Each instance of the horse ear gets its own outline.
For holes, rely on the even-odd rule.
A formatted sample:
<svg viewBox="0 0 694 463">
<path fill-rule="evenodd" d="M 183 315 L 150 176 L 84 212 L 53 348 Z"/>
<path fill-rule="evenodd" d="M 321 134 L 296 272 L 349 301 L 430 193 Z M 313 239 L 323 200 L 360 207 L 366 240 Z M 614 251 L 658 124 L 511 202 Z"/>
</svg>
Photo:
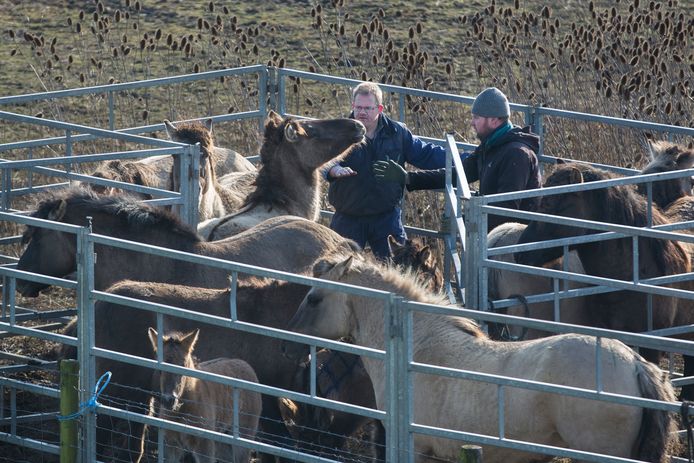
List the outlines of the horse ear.
<svg viewBox="0 0 694 463">
<path fill-rule="evenodd" d="M 192 331 L 181 338 L 180 342 L 184 349 L 188 352 L 192 352 L 199 337 L 200 330 L 199 328 L 193 331 Z"/>
<path fill-rule="evenodd" d="M 47 219 L 53 221 L 60 221 L 64 216 L 66 211 L 67 203 L 64 199 L 61 199 L 58 205 L 49 212 Z"/>
<path fill-rule="evenodd" d="M 656 156 L 657 144 L 657 142 L 652 139 L 647 139 L 646 141 L 647 155 L 650 162 L 654 161 Z"/>
<path fill-rule="evenodd" d="M 165 127 L 165 129 L 169 138 L 173 139 L 173 134 L 176 132 L 176 128 L 174 124 L 167 119 L 166 118 L 163 122 Z"/>
<path fill-rule="evenodd" d="M 152 327 L 148 327 L 148 336 L 150 340 L 152 346 L 155 352 L 157 351 L 157 341 L 158 335 L 157 331 L 153 328 Z"/>
<path fill-rule="evenodd" d="M 211 118 L 207 118 L 203 123 L 204 127 L 209 131 L 211 132 L 212 130 L 213 123 L 213 119 Z"/>
<path fill-rule="evenodd" d="M 268 126 L 277 127 L 283 122 L 283 119 L 279 114 L 272 110 L 271 109 L 268 113 L 265 125 L 267 129 Z"/>
<path fill-rule="evenodd" d="M 339 279 L 343 277 L 349 270 L 354 260 L 354 256 L 352 255 L 345 260 L 337 264 L 329 271 L 331 279 Z"/>
<path fill-rule="evenodd" d="M 313 269 L 313 277 L 319 277 L 323 275 L 329 271 L 334 265 L 334 264 L 326 259 L 320 259 L 314 264 Z"/>
<path fill-rule="evenodd" d="M 388 240 L 390 247 L 396 249 L 400 249 L 404 247 L 404 245 L 397 241 L 397 239 L 392 235 L 388 235 Z"/>
<path fill-rule="evenodd" d="M 584 181 L 583 176 L 580 170 L 574 167 L 572 167 L 569 172 L 569 179 L 571 184 L 576 184 L 585 182 Z"/>
</svg>

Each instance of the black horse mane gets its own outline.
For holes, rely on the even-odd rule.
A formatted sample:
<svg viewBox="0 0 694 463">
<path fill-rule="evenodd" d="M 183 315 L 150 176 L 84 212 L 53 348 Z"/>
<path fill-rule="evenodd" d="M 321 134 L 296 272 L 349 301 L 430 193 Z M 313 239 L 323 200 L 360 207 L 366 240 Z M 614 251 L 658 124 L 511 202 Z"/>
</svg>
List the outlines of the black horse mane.
<svg viewBox="0 0 694 463">
<path fill-rule="evenodd" d="M 52 211 L 56 210 L 62 201 L 66 202 L 67 210 L 78 208 L 82 210 L 85 218 L 83 223 L 78 225 L 88 225 L 86 217 L 91 216 L 96 218 L 98 213 L 104 213 L 119 218 L 125 227 L 129 228 L 148 229 L 157 228 L 179 235 L 193 242 L 202 241 L 198 234 L 173 213 L 162 209 L 158 209 L 138 202 L 127 196 L 100 196 L 88 189 L 80 188 L 69 188 L 51 194 L 48 198 L 40 201 L 37 208 L 32 217 L 47 219 Z"/>
<path fill-rule="evenodd" d="M 587 191 L 585 193 L 591 203 L 600 207 L 600 214 L 596 217 L 598 221 L 645 228 L 648 224 L 648 202 L 646 198 L 640 195 L 634 185 L 619 185 L 613 187 Z M 547 180 L 545 186 L 565 185 L 570 183 L 570 174 L 572 169 L 578 170 L 581 174 L 584 182 L 591 182 L 619 178 L 615 174 L 581 163 L 573 163 L 559 166 Z M 660 239 L 646 239 L 654 248 L 654 252 L 661 274 L 673 273 L 667 270 L 681 267 L 680 262 L 689 260 L 686 251 L 680 245 L 673 241 Z M 661 225 L 669 222 L 657 205 L 652 204 L 652 225 Z"/>
<path fill-rule="evenodd" d="M 254 184 L 257 188 L 248 195 L 244 201 L 243 207 L 260 203 L 266 203 L 278 206 L 282 208 L 287 208 L 291 200 L 290 196 L 282 189 L 274 187 L 281 181 L 278 179 L 279 173 L 279 164 L 275 159 L 277 156 L 281 146 L 285 141 L 285 127 L 294 121 L 291 117 L 284 119 L 270 119 L 266 122 L 262 148 L 261 146 L 260 156 L 262 163 Z"/>
</svg>

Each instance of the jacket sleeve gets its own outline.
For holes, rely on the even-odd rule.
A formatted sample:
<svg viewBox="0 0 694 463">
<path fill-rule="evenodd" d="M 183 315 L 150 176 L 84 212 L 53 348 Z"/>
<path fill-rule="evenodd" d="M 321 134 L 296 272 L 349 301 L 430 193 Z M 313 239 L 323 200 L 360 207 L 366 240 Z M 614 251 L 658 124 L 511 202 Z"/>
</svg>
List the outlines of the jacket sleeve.
<svg viewBox="0 0 694 463">
<path fill-rule="evenodd" d="M 439 169 L 445 167 L 446 152 L 444 147 L 433 144 L 424 142 L 420 139 L 412 134 L 407 128 L 400 128 L 403 132 L 403 142 L 404 160 L 408 163 L 413 165 L 421 169 Z"/>
<path fill-rule="evenodd" d="M 408 183 L 406 187 L 408 191 L 442 189 L 445 187 L 445 168 L 429 170 L 412 171 L 408 172 Z"/>
<path fill-rule="evenodd" d="M 477 165 L 479 154 L 473 153 L 462 160 L 463 167 L 468 183 L 471 183 L 479 180 L 479 174 Z"/>
</svg>

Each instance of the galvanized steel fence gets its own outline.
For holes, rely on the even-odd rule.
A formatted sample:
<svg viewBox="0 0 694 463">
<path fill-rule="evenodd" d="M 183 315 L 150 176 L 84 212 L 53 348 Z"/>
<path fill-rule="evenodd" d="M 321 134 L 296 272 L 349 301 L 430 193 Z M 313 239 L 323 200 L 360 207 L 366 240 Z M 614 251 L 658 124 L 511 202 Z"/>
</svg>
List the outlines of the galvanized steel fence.
<svg viewBox="0 0 694 463">
<path fill-rule="evenodd" d="M 77 235 L 79 264 L 76 281 L 17 271 L 12 264 L 0 267 L 3 284 L 3 311 L 0 328 L 8 334 L 30 336 L 77 347 L 80 357 L 80 401 L 88 402 L 98 376 L 94 361 L 97 356 L 156 369 L 209 379 L 241 388 L 380 419 L 387 425 L 387 461 L 410 461 L 414 458 L 413 435 L 421 434 L 599 462 L 633 461 L 507 439 L 501 418 L 497 435 L 486 436 L 422 425 L 412 415 L 412 376 L 418 372 L 485 382 L 502 391 L 508 387 L 526 388 L 604 401 L 678 412 L 679 405 L 607 393 L 599 389 L 584 390 L 468 371 L 449 369 L 414 362 L 411 355 L 412 314 L 416 311 L 470 317 L 485 323 L 511 323 L 558 332 L 573 332 L 619 340 L 634 346 L 694 355 L 694 343 L 662 337 L 690 330 L 690 326 L 648 334 L 618 332 L 508 316 L 487 311 L 487 270 L 493 267 L 588 283 L 594 286 L 528 296 L 528 301 L 550 301 L 616 290 L 631 290 L 693 299 L 691 293 L 662 285 L 693 278 L 691 274 L 628 282 L 552 270 L 533 268 L 491 260 L 494 255 L 557 245 L 566 247 L 577 242 L 628 236 L 663 238 L 694 242 L 690 235 L 670 232 L 678 226 L 639 228 L 545 216 L 495 207 L 493 203 L 536 196 L 694 175 L 694 170 L 612 180 L 605 182 L 483 197 L 470 194 L 456 150 L 471 146 L 455 142 L 452 136 L 436 141 L 448 147 L 447 187 L 445 193 L 447 214 L 453 218 L 451 231 L 442 236 L 448 248 L 445 267 L 452 270 L 457 285 L 449 285 L 450 294 L 464 297 L 467 309 L 435 306 L 407 301 L 393 294 L 325 281 L 123 241 L 92 233 L 89 227 L 78 227 L 21 216 L 10 206 L 13 197 L 51 188 L 55 185 L 12 187 L 11 170 L 25 170 L 159 195 L 159 204 L 180 204 L 183 216 L 190 224 L 196 221 L 197 176 L 184 175 L 190 170 L 197 172 L 199 148 L 132 135 L 161 129 L 161 125 L 115 131 L 113 93 L 127 89 L 253 73 L 258 75 L 259 94 L 257 111 L 212 117 L 219 120 L 262 118 L 269 105 L 285 113 L 287 78 L 292 77 L 332 84 L 352 85 L 358 81 L 289 70 L 257 66 L 161 79 L 23 96 L 0 98 L 0 104 L 22 103 L 48 98 L 104 93 L 109 99 L 109 131 L 0 111 L 0 118 L 14 122 L 36 124 L 65 131 L 64 137 L 0 145 L 0 152 L 56 144 L 65 145 L 64 157 L 1 162 L 3 209 L 1 221 L 49 228 Z M 310 394 L 302 394 L 163 364 L 161 360 L 139 358 L 95 347 L 93 306 L 96 301 L 107 301 L 157 313 L 158 329 L 167 315 L 310 344 L 314 360 L 317 346 L 379 359 L 386 363 L 387 402 L 382 412 L 325 400 L 315 395 L 315 373 Z M 215 317 L 142 301 L 130 300 L 94 289 L 94 247 L 96 243 L 222 268 L 232 275 L 232 292 L 239 272 L 327 288 L 383 300 L 387 343 L 383 351 L 282 331 L 238 321 L 233 303 L 228 318 Z M 187 179 L 180 193 L 131 186 L 74 173 L 70 166 L 75 163 L 138 157 L 146 153 L 180 155 L 182 160 L 181 179 Z M 57 285 L 77 291 L 78 336 L 74 338 L 21 324 L 26 311 L 18 310 L 14 295 L 17 278 Z M 576 224 L 604 232 L 587 237 L 488 249 L 486 243 L 486 216 L 491 213 L 524 219 Z M 694 134 L 692 129 L 512 104 L 513 111 L 521 111 L 542 137 L 543 117 L 564 117 L 678 134 Z M 153 146 L 147 149 L 71 156 L 71 143 L 89 137 L 111 137 L 125 142 Z M 292 450 L 207 431 L 186 429 L 195 435 L 304 461 L 323 461 L 315 456 L 297 454 Z M 385 85 L 384 90 L 398 97 L 400 119 L 404 118 L 406 94 L 470 105 L 474 98 Z M 9 432 L 0 432 L 0 440 L 53 454 L 59 453 L 55 442 L 40 442 L 17 435 L 15 423 L 22 418 L 14 412 L 2 424 L 10 427 Z M 82 416 L 81 450 L 83 461 L 96 460 L 95 414 L 90 411 Z M 182 429 L 175 423 L 103 405 L 97 413 L 169 429 Z M 0 377 L 0 386 L 55 397 L 58 391 Z M 451 165 L 459 174 L 460 188 L 452 186 Z M 496 308 L 515 304 L 515 300 L 493 301 Z M 48 169 L 45 165 L 66 164 L 65 169 Z M 552 163 L 554 158 L 541 154 L 541 160 Z M 432 230 L 422 231 L 431 236 L 443 235 Z M 18 237 L 6 239 L 3 244 L 16 242 Z M 616 169 L 632 176 L 634 170 Z"/>
</svg>

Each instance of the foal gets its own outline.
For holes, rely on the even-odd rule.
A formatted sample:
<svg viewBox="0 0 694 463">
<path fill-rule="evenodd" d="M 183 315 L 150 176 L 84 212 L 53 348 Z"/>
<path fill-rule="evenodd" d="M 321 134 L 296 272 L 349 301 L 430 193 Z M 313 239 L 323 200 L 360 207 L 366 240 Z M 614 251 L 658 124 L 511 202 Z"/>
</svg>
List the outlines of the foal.
<svg viewBox="0 0 694 463">
<path fill-rule="evenodd" d="M 231 434 L 233 429 L 233 390 L 231 386 L 187 376 L 160 371 L 159 379 L 160 395 L 159 417 L 222 433 Z M 162 336 L 163 352 L 163 360 L 167 363 L 253 382 L 258 382 L 255 372 L 245 361 L 238 359 L 218 358 L 197 364 L 193 356 L 193 351 L 201 330 L 198 329 L 187 334 L 171 333 Z M 214 463 L 218 460 L 245 463 L 249 462 L 250 450 L 246 448 L 225 444 L 179 432 L 168 430 L 164 431 L 165 450 L 165 461 L 176 462 Z M 261 397 L 259 393 L 243 389 L 239 393 L 239 435 L 244 438 L 253 439 L 258 429 L 261 406 Z M 150 327 L 148 333 L 153 349 L 157 350 L 157 331 Z"/>
</svg>

